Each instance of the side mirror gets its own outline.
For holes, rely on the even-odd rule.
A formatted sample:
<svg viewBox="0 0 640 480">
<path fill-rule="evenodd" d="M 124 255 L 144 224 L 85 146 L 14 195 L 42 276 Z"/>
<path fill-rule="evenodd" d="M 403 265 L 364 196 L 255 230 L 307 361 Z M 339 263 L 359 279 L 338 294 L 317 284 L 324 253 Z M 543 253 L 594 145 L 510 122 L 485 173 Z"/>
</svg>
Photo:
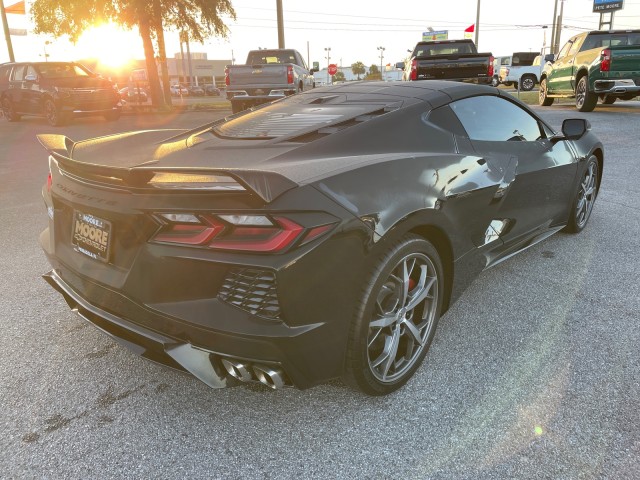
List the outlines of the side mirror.
<svg viewBox="0 0 640 480">
<path fill-rule="evenodd" d="M 552 143 L 557 143 L 558 141 L 569 140 L 579 140 L 585 133 L 591 129 L 591 125 L 589 121 L 585 119 L 573 118 L 575 119 L 564 119 L 562 126 L 562 135 L 555 135 L 550 139 Z"/>
<path fill-rule="evenodd" d="M 405 68 L 405 63 L 403 62 L 398 62 L 395 64 L 395 68 L 400 70 L 404 70 Z"/>
<path fill-rule="evenodd" d="M 548 54 L 544 56 L 544 61 L 545 63 L 549 62 L 553 63 L 555 60 L 555 55 L 553 54 Z"/>
<path fill-rule="evenodd" d="M 37 76 L 32 74 L 28 74 L 30 75 L 26 75 L 24 79 L 27 82 L 34 82 L 37 80 Z"/>
</svg>

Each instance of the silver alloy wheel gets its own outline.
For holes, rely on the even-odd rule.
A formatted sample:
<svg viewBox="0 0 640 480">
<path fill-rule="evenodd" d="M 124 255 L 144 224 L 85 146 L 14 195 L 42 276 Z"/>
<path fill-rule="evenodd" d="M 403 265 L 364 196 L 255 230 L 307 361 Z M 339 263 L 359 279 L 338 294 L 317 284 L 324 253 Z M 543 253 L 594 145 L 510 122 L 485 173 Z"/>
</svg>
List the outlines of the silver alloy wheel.
<svg viewBox="0 0 640 480">
<path fill-rule="evenodd" d="M 369 324 L 367 347 L 368 362 L 371 372 L 378 381 L 385 383 L 393 382 L 403 376 L 418 360 L 427 343 L 435 324 L 438 301 L 438 274 L 435 266 L 429 257 L 421 253 L 412 253 L 401 259 L 391 272 L 377 294 L 374 315 Z"/>
<path fill-rule="evenodd" d="M 535 81 L 530 77 L 529 76 L 525 76 L 521 81 L 522 90 L 527 91 L 528 91 L 532 90 L 535 85 Z"/>
<path fill-rule="evenodd" d="M 55 126 L 58 122 L 58 112 L 56 107 L 53 101 L 47 100 L 45 103 L 45 116 L 50 125 L 54 125 Z"/>
<path fill-rule="evenodd" d="M 581 78 L 576 88 L 576 105 L 578 109 L 582 108 L 585 102 L 586 98 L 586 82 L 584 82 Z"/>
<path fill-rule="evenodd" d="M 576 224 L 579 228 L 583 228 L 589 218 L 596 198 L 597 178 L 598 171 L 596 162 L 591 161 L 589 165 L 578 190 L 578 196 L 576 204 Z"/>
</svg>

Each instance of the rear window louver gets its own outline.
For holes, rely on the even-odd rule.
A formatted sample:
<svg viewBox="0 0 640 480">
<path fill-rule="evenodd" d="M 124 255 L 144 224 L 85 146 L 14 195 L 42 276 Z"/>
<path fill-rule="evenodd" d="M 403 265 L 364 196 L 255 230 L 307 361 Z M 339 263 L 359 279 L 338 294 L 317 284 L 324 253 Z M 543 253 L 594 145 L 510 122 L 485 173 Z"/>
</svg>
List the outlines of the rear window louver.
<svg viewBox="0 0 640 480">
<path fill-rule="evenodd" d="M 400 105 L 397 104 L 385 107 L 369 113 L 357 116 L 336 124 L 326 127 L 322 127 L 316 130 L 288 139 L 289 142 L 302 143 L 309 143 L 335 133 L 337 133 L 351 127 L 376 118 L 397 109 Z"/>
</svg>

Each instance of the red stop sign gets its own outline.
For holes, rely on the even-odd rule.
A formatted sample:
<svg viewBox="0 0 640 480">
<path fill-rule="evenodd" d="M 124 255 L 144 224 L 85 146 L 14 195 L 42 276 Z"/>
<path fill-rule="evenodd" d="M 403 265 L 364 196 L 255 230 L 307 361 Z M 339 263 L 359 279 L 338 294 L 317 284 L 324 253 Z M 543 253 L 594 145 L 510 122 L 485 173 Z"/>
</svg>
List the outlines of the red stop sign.
<svg viewBox="0 0 640 480">
<path fill-rule="evenodd" d="M 328 73 L 332 76 L 336 74 L 338 70 L 338 69 L 337 65 L 333 64 L 330 64 L 328 67 Z"/>
</svg>

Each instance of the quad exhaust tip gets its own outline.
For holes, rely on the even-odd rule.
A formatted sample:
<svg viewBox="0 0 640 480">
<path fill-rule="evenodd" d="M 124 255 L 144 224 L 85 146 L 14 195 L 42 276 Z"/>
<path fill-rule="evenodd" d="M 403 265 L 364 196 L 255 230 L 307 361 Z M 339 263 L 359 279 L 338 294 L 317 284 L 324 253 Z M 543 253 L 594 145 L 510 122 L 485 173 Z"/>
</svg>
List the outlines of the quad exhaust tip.
<svg viewBox="0 0 640 480">
<path fill-rule="evenodd" d="M 283 370 L 279 368 L 264 365 L 254 364 L 236 359 L 226 358 L 222 358 L 221 362 L 227 372 L 233 377 L 243 382 L 253 382 L 257 381 L 270 388 L 275 390 L 280 389 L 288 385 Z"/>
</svg>

